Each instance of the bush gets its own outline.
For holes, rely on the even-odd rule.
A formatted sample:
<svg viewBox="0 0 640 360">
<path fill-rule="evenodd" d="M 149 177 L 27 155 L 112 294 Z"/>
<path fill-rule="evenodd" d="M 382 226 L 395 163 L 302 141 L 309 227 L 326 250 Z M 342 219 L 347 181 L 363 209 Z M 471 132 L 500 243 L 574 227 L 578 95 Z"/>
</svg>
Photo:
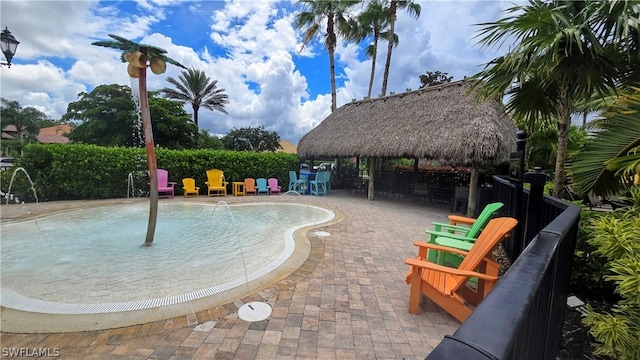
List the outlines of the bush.
<svg viewBox="0 0 640 360">
<path fill-rule="evenodd" d="M 571 292 L 581 297 L 604 299 L 610 300 L 615 298 L 615 287 L 612 283 L 605 280 L 605 276 L 611 274 L 607 268 L 607 259 L 596 252 L 597 247 L 590 242 L 594 232 L 592 228 L 589 224 L 599 218 L 606 215 L 608 213 L 590 211 L 583 205 L 581 213 L 580 222 L 574 255 L 570 283 Z"/>
<path fill-rule="evenodd" d="M 80 144 L 30 144 L 26 148 L 18 163 L 24 167 L 34 180 L 37 193 L 40 199 L 56 200 L 69 199 L 96 199 L 125 197 L 127 193 L 129 174 L 134 177 L 134 188 L 148 190 L 146 172 L 148 168 L 145 148 L 105 147 Z M 206 194 L 206 170 L 216 168 L 223 170 L 227 181 L 241 181 L 247 177 L 277 177 L 280 184 L 288 184 L 288 170 L 298 170 L 299 159 L 297 155 L 281 153 L 264 153 L 201 149 L 180 151 L 158 148 L 156 152 L 157 166 L 168 170 L 170 179 L 179 183 L 176 187 L 176 194 L 182 194 L 181 179 L 188 177 L 194 178 L 202 193 Z M 2 184 L 4 189 L 5 183 L 3 173 Z"/>
<path fill-rule="evenodd" d="M 595 253 L 607 258 L 606 266 L 609 274 L 605 275 L 605 279 L 615 284 L 615 291 L 620 297 L 619 302 L 607 313 L 598 313 L 588 306 L 588 312 L 583 320 L 584 324 L 590 328 L 590 332 L 599 343 L 594 353 L 598 355 L 605 355 L 624 360 L 635 360 L 640 359 L 640 242 L 638 238 L 640 231 L 640 188 L 635 188 L 632 192 L 635 205 L 628 210 L 619 211 L 607 214 L 591 220 L 589 224 L 592 234 L 588 241 L 596 248 Z"/>
</svg>

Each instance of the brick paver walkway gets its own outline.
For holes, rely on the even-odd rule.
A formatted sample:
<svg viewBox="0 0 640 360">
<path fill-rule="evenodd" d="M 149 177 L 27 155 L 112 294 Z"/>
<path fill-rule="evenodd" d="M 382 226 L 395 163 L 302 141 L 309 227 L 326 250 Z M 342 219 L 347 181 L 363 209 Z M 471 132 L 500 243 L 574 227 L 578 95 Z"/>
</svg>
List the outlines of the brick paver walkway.
<svg viewBox="0 0 640 360">
<path fill-rule="evenodd" d="M 331 233 L 329 237 L 318 237 L 313 230 L 307 233 L 312 246 L 309 258 L 300 268 L 287 278 L 246 298 L 202 312 L 166 320 L 115 329 L 61 334 L 25 334 L 1 333 L 2 357 L 11 349 L 57 349 L 61 358 L 68 359 L 423 359 L 444 336 L 453 332 L 460 325 L 426 299 L 418 316 L 407 313 L 408 287 L 403 281 L 407 269 L 402 260 L 417 254 L 411 240 L 425 238 L 424 231 L 434 221 L 446 221 L 447 205 L 433 205 L 401 199 L 381 198 L 369 202 L 363 195 L 334 191 L 327 197 L 304 196 L 300 201 L 339 210 L 344 214 L 344 221 L 318 229 Z M 274 309 L 268 320 L 250 323 L 237 318 L 237 307 L 249 301 L 267 301 Z M 265 197 L 227 197 L 223 200 L 230 202 L 265 201 Z"/>
</svg>

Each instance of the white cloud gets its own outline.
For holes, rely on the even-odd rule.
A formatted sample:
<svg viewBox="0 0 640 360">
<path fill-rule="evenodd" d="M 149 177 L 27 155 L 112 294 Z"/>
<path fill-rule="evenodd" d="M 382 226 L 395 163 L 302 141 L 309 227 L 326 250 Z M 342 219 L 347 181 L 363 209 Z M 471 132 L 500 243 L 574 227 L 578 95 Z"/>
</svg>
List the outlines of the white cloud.
<svg viewBox="0 0 640 360">
<path fill-rule="evenodd" d="M 202 69 L 229 95 L 228 115 L 203 109 L 199 110 L 200 127 L 209 129 L 213 133 L 227 133 L 231 128 L 264 126 L 268 130 L 277 131 L 282 138 L 296 141 L 330 114 L 330 94 L 316 89 L 319 82 L 323 89 L 328 89 L 328 70 L 307 63 L 319 60 L 326 64 L 327 53 L 316 40 L 301 52 L 300 31 L 292 27 L 295 12 L 290 9 L 295 2 L 229 0 L 223 3 L 191 2 L 180 4 L 167 0 L 137 0 L 133 3 L 99 2 L 93 1 L 36 1 L 2 0 L 2 24 L 9 27 L 20 43 L 12 69 L 1 69 L 2 83 L 0 95 L 5 98 L 19 101 L 22 106 L 34 106 L 56 119 L 63 115 L 69 102 L 77 101 L 77 94 L 101 84 L 130 84 L 125 65 L 119 61 L 119 51 L 90 45 L 93 41 L 107 39 L 107 34 L 112 33 L 166 49 L 169 56 L 186 66 Z M 416 21 L 400 10 L 396 29 L 401 41 L 393 53 L 388 90 L 398 92 L 419 86 L 419 75 L 428 70 L 443 70 L 458 79 L 476 72 L 481 64 L 495 55 L 481 53 L 474 45 L 472 24 L 497 19 L 508 3 L 501 1 L 420 1 L 423 15 Z M 336 49 L 337 73 L 339 78 L 338 105 L 366 96 L 372 61 L 362 56 L 362 46 L 340 43 Z M 172 14 L 181 9 L 189 10 L 194 22 L 209 21 L 210 42 L 193 44 L 188 37 L 181 37 L 180 29 L 189 29 L 190 23 L 172 21 Z M 148 75 L 149 90 L 157 90 L 171 85 L 165 81 L 169 76 L 177 78 L 182 70 L 171 65 L 162 76 Z M 373 97 L 380 93 L 386 53 L 386 43 L 381 41 L 377 61 Z M 317 74 L 326 74 L 326 79 L 319 79 Z"/>
</svg>

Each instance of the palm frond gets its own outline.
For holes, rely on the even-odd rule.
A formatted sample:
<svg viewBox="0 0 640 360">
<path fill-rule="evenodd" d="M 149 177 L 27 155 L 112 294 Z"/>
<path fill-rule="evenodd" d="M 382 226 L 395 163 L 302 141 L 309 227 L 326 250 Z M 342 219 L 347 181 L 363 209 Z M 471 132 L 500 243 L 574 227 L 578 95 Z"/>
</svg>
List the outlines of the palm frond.
<svg viewBox="0 0 640 360">
<path fill-rule="evenodd" d="M 597 194 L 606 196 L 614 194 L 622 187 L 623 179 L 618 175 L 638 170 L 638 154 L 634 153 L 640 145 L 640 89 L 637 89 L 635 94 L 622 97 L 603 120 L 599 122 L 599 129 L 587 143 L 584 148 L 568 166 L 569 173 L 573 181 L 574 190 L 582 194 L 586 193 L 592 190 Z"/>
</svg>

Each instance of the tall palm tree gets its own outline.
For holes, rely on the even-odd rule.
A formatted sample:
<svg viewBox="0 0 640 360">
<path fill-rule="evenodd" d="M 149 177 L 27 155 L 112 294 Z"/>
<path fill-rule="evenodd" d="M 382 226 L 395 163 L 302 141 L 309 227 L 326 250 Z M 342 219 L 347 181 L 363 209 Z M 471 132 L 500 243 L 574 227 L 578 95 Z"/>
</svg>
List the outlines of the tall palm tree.
<svg viewBox="0 0 640 360">
<path fill-rule="evenodd" d="M 320 34 L 324 23 L 326 20 L 326 34 L 324 34 L 324 45 L 327 50 L 329 55 L 331 90 L 331 112 L 337 110 L 337 94 L 335 78 L 335 50 L 337 43 L 337 34 L 348 36 L 350 29 L 350 22 L 347 16 L 347 11 L 352 7 L 360 3 L 360 0 L 324 0 L 320 1 L 312 0 L 299 0 L 297 4 L 303 7 L 303 11 L 297 14 L 294 21 L 294 26 L 298 29 L 304 29 L 302 50 L 309 42 Z"/>
<path fill-rule="evenodd" d="M 191 104 L 194 114 L 194 123 L 198 127 L 198 112 L 200 107 L 204 107 L 210 110 L 215 110 L 227 114 L 225 107 L 229 102 L 228 97 L 223 88 L 217 88 L 218 80 L 212 80 L 201 70 L 191 68 L 183 71 L 177 80 L 172 77 L 167 78 L 168 82 L 174 85 L 177 89 L 172 89 L 166 87 L 160 90 L 166 98 L 176 100 L 186 104 Z"/>
<path fill-rule="evenodd" d="M 395 25 L 397 18 L 397 9 L 405 10 L 415 19 L 419 18 L 421 11 L 421 6 L 412 0 L 391 0 L 388 9 L 390 21 L 388 34 L 387 36 L 388 46 L 385 67 L 383 77 L 382 92 L 381 90 L 382 96 L 386 95 L 390 67 L 393 48 L 395 44 Z"/>
<path fill-rule="evenodd" d="M 147 72 L 146 70 L 149 66 L 154 74 L 163 74 L 166 70 L 166 62 L 170 63 L 180 67 L 185 68 L 182 64 L 166 56 L 167 51 L 161 48 L 149 45 L 135 43 L 125 38 L 111 34 L 107 35 L 115 40 L 110 40 L 93 42 L 92 45 L 113 48 L 122 51 L 121 62 L 128 62 L 127 72 L 131 78 L 138 78 L 140 105 L 140 110 L 142 117 L 142 122 L 146 148 L 149 173 L 150 187 L 150 209 L 148 227 L 144 245 L 149 247 L 153 242 L 157 220 L 158 204 L 158 190 L 157 167 L 152 125 L 150 114 L 146 80 Z"/>
<path fill-rule="evenodd" d="M 607 15 L 612 8 L 608 2 L 588 2 L 531 0 L 528 5 L 510 7 L 506 11 L 509 15 L 495 22 L 480 24 L 479 43 L 484 48 L 502 45 L 506 41 L 514 41 L 508 53 L 489 62 L 486 69 L 473 76 L 480 81 L 475 86 L 488 97 L 499 97 L 507 95 L 507 110 L 533 121 L 538 118 L 548 119 L 554 116 L 557 120 L 557 154 L 554 174 L 554 195 L 559 195 L 564 185 L 567 154 L 567 145 L 571 116 L 575 111 L 576 102 L 594 96 L 604 96 L 610 93 L 621 80 L 628 79 L 630 72 L 626 70 L 627 64 L 620 55 L 627 49 L 619 45 L 624 32 L 609 32 L 605 30 L 612 26 L 617 29 L 618 25 L 607 23 L 604 19 L 612 20 Z M 627 4 L 627 11 L 633 8 L 632 4 Z"/>
<path fill-rule="evenodd" d="M 380 39 L 389 39 L 388 29 L 390 22 L 388 11 L 379 0 L 371 0 L 363 12 L 358 15 L 356 24 L 352 34 L 348 37 L 359 42 L 364 40 L 369 37 L 373 37 L 373 42 L 367 46 L 366 55 L 372 59 L 372 63 L 367 97 L 371 98 L 372 89 L 375 76 L 375 71 L 377 58 L 378 44 Z M 398 36 L 394 34 L 394 46 L 397 46 L 398 40 Z"/>
</svg>

